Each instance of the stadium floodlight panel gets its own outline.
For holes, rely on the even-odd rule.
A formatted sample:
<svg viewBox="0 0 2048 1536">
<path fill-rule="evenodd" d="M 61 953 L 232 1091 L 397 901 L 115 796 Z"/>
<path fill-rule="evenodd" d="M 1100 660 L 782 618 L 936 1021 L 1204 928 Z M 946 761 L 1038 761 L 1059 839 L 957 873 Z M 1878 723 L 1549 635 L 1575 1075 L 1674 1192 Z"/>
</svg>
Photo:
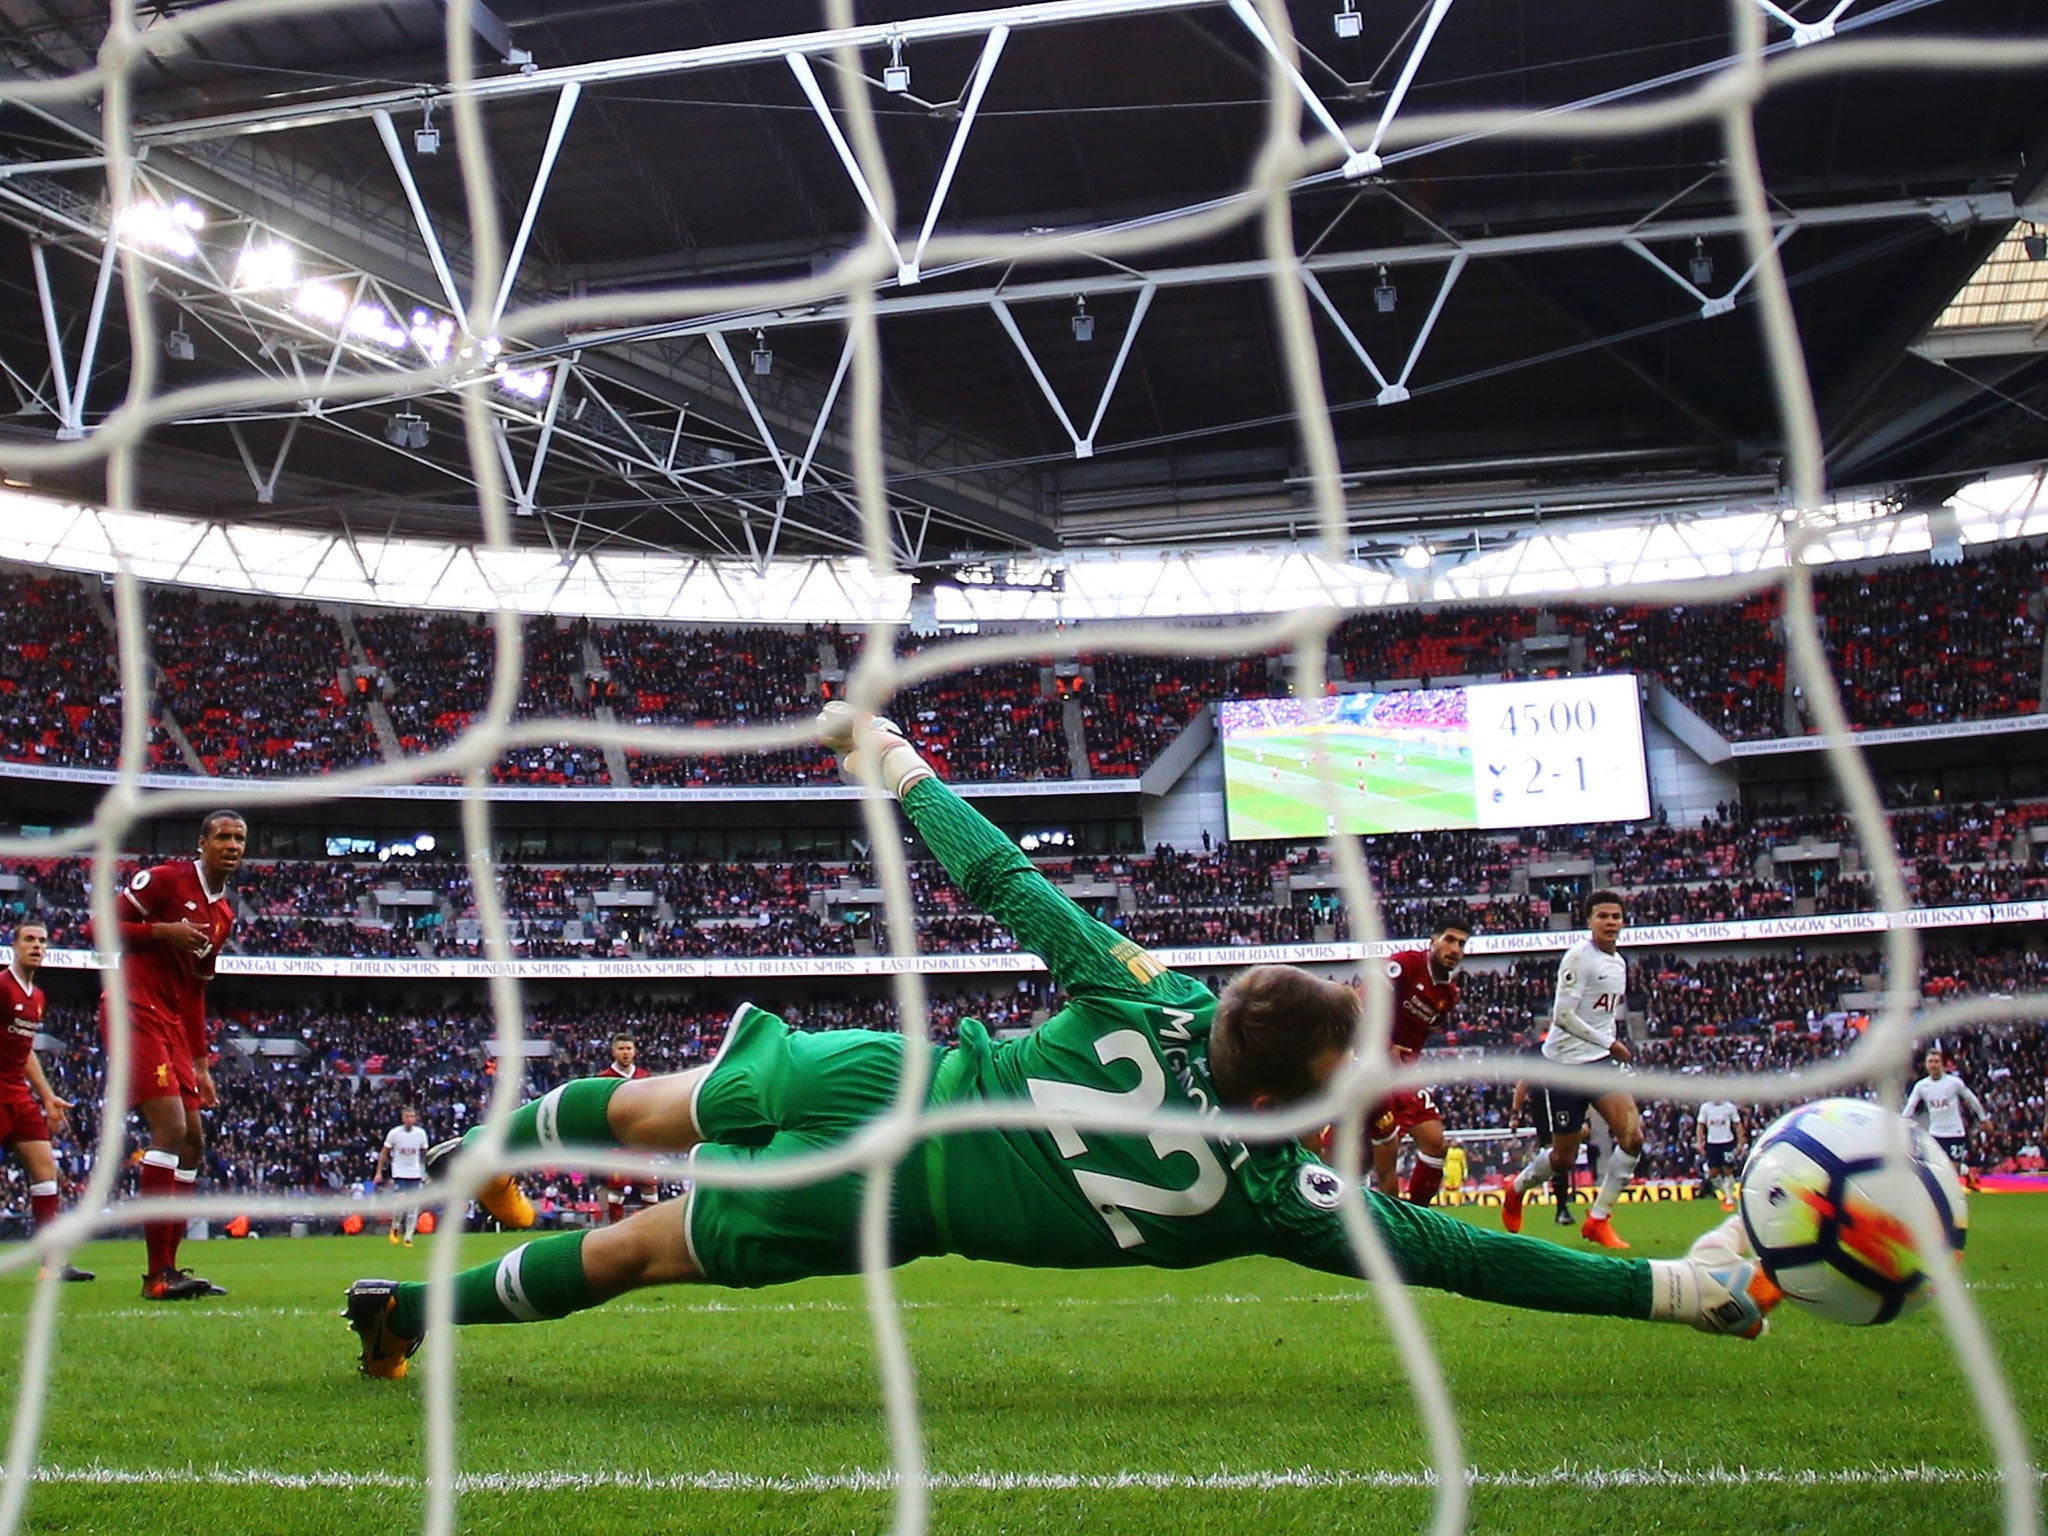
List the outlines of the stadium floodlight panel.
<svg viewBox="0 0 2048 1536">
<path fill-rule="evenodd" d="M 1349 39 L 1358 38 L 1362 33 L 1362 18 L 1356 9 L 1356 0 L 1342 0 L 1342 7 L 1333 17 L 1334 34 L 1341 39 Z"/>
<path fill-rule="evenodd" d="M 254 291 L 288 289 L 297 281 L 297 257 L 292 248 L 284 243 L 273 241 L 246 246 L 237 258 L 232 284 L 237 290 Z"/>
<path fill-rule="evenodd" d="M 195 204 L 182 199 L 166 204 L 150 198 L 133 203 L 123 211 L 117 223 L 117 229 L 122 239 L 132 244 L 183 259 L 190 259 L 198 253 L 198 233 L 206 227 L 206 216 Z"/>
<path fill-rule="evenodd" d="M 553 372 L 550 368 L 519 369 L 500 361 L 494 368 L 493 381 L 497 387 L 518 398 L 537 404 L 546 401 L 552 385 Z"/>
</svg>

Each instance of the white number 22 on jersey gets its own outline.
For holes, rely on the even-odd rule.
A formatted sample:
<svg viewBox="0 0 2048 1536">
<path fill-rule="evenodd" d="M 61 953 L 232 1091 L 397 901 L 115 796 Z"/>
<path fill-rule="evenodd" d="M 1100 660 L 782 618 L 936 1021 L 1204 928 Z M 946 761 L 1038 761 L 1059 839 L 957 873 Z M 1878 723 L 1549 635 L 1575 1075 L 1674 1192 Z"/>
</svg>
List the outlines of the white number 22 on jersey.
<svg viewBox="0 0 2048 1536">
<path fill-rule="evenodd" d="M 1140 1246 L 1145 1239 L 1126 1211 L 1173 1217 L 1201 1216 L 1215 1207 L 1228 1187 L 1228 1177 L 1210 1144 L 1194 1131 L 1164 1130 L 1151 1133 L 1149 1143 L 1162 1161 L 1178 1153 L 1193 1158 L 1197 1172 L 1194 1182 L 1176 1190 L 1088 1170 L 1070 1170 L 1082 1194 L 1093 1204 L 1122 1249 Z M 1034 1105 L 1049 1112 L 1098 1115 L 1151 1113 L 1161 1108 L 1165 1100 L 1166 1075 L 1146 1035 L 1136 1029 L 1111 1032 L 1095 1042 L 1095 1053 L 1104 1064 L 1129 1060 L 1140 1069 L 1137 1086 L 1121 1092 L 1050 1080 L 1026 1080 Z M 1087 1151 L 1082 1134 L 1070 1124 L 1056 1123 L 1049 1128 L 1062 1157 L 1077 1158 Z"/>
</svg>

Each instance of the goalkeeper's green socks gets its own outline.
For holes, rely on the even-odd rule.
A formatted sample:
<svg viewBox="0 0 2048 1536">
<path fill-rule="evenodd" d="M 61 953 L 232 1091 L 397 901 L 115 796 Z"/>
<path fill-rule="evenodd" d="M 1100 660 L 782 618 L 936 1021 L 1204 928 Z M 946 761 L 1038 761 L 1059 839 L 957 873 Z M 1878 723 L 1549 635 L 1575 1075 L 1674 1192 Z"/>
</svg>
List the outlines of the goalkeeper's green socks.
<svg viewBox="0 0 2048 1536">
<path fill-rule="evenodd" d="M 581 1251 L 587 1231 L 559 1233 L 527 1243 L 497 1259 L 460 1272 L 454 1279 L 455 1303 L 454 1320 L 458 1325 L 527 1322 L 558 1319 L 596 1304 L 585 1274 Z M 402 1282 L 387 1321 L 392 1331 L 408 1339 L 417 1339 L 426 1331 L 426 1284 Z"/>
<path fill-rule="evenodd" d="M 506 1122 L 508 1152 L 515 1154 L 538 1150 L 552 1152 L 573 1148 L 614 1150 L 621 1145 L 608 1124 L 609 1101 L 626 1080 L 614 1077 L 594 1077 L 569 1081 L 512 1111 Z M 472 1144 L 484 1131 L 480 1124 L 464 1134 L 464 1144 Z"/>
</svg>

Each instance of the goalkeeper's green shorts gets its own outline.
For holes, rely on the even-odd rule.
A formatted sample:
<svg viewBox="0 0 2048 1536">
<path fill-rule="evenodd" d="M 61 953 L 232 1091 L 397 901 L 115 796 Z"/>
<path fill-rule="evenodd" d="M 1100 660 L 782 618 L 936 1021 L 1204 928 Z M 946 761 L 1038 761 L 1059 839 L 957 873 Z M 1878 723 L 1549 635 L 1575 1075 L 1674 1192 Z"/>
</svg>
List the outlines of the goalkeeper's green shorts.
<svg viewBox="0 0 2048 1536">
<path fill-rule="evenodd" d="M 751 1004 L 740 1006 L 694 1100 L 693 1118 L 704 1140 L 691 1156 L 693 1169 L 725 1165 L 764 1167 L 782 1159 L 841 1146 L 894 1103 L 907 1044 L 899 1033 L 861 1030 L 806 1032 Z M 849 1173 L 784 1187 L 716 1187 L 694 1178 L 685 1213 L 687 1243 L 700 1271 L 714 1284 L 749 1288 L 859 1270 L 859 1231 L 866 1176 Z M 921 1142 L 897 1168 L 890 1222 L 892 1264 L 942 1251 L 929 1213 Z M 933 1076 L 943 1049 L 933 1046 Z"/>
</svg>

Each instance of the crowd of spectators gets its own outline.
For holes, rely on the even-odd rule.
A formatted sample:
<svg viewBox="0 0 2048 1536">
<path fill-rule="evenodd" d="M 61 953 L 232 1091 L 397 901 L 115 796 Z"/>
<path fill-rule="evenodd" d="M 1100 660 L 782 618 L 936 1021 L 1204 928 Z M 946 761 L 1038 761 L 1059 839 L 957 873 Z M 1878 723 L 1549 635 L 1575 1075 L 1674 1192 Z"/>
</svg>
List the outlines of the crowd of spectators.
<svg viewBox="0 0 2048 1536">
<path fill-rule="evenodd" d="M 230 984 L 220 1019 L 222 1104 L 211 1118 L 207 1174 L 210 1185 L 259 1192 L 339 1192 L 361 1184 L 402 1104 L 418 1104 L 431 1136 L 458 1134 L 482 1112 L 496 1076 L 492 1023 L 480 988 L 452 989 L 442 998 L 339 994 L 252 1006 L 255 983 Z M 1878 953 L 1808 954 L 1789 949 L 1737 958 L 1634 954 L 1630 1001 L 1640 1062 L 1656 1069 L 1747 1074 L 1800 1068 L 1833 1058 L 1859 1041 L 1867 1017 L 1856 1005 L 1884 979 Z M 529 1096 L 603 1066 L 613 1034 L 633 1034 L 650 1069 L 668 1072 L 704 1062 L 716 1051 L 740 993 L 727 988 L 653 997 L 586 988 L 529 994 L 522 1034 L 545 1050 L 525 1060 Z M 1463 975 L 1460 1003 L 1438 1047 L 1501 1058 L 1501 1080 L 1438 1087 L 1435 1097 L 1453 1131 L 1508 1130 L 1515 1060 L 1535 1050 L 1554 987 L 1556 957 L 1532 957 Z M 2033 1026 L 1956 1030 L 1937 1039 L 1991 1111 L 1973 1141 L 1979 1167 L 2040 1166 L 2048 1037 Z M 1933 946 L 1923 959 L 1919 988 L 1929 1002 L 2048 988 L 2048 952 L 2009 944 L 1951 943 Z M 65 1045 L 46 1054 L 54 1083 L 81 1106 L 59 1156 L 68 1177 L 83 1177 L 103 1088 L 93 1006 L 75 997 L 53 1008 L 47 1027 Z M 928 1024 L 935 1043 L 951 1043 L 962 1017 L 978 1017 L 997 1033 L 1029 1028 L 1062 1000 L 1043 976 L 929 989 Z M 882 984 L 840 984 L 754 996 L 805 1029 L 898 1028 L 894 995 Z M 1690 1105 L 1646 1101 L 1644 1178 L 1687 1178 L 1697 1173 Z M 1518 1164 L 1531 1145 L 1528 1139 L 1473 1143 L 1475 1178 Z M 1752 1132 L 1778 1111 L 1774 1104 L 1745 1106 Z M 1153 915 L 1172 922 L 1200 915 L 1168 910 Z M 10 1168 L 6 1188 L 21 1200 Z"/>
<path fill-rule="evenodd" d="M 902 688 L 890 699 L 890 713 L 944 777 L 957 781 L 1061 780 L 1076 777 L 1060 699 L 1042 692 L 1041 666 L 1033 661 L 976 665 Z M 917 655 L 925 646 L 906 646 L 904 656 Z"/>
<path fill-rule="evenodd" d="M 1135 777 L 1175 740 L 1195 714 L 1212 702 L 1287 692 L 1284 671 L 1276 681 L 1269 652 L 1248 655 L 1184 657 L 1097 654 L 1081 658 L 1090 680 L 1081 700 L 1088 759 L 1094 777 Z"/>
<path fill-rule="evenodd" d="M 36 577 L 11 568 L 0 568 L 0 713 L 7 725 L 0 733 L 0 750 L 9 760 L 54 766 L 110 768 L 117 766 L 120 744 L 120 689 L 115 667 L 112 635 L 106 620 L 75 577 Z M 150 754 L 154 765 L 166 743 L 153 729 Z"/>
<path fill-rule="evenodd" d="M 2048 549 L 2015 543 L 1985 550 L 1956 565 L 1910 565 L 1872 573 L 1849 572 L 1821 576 L 1815 586 L 1823 633 L 1852 726 L 1916 725 L 2032 713 L 2040 709 L 2044 634 L 2041 593 L 2048 587 Z M 1801 719 L 1813 724 L 1801 698 Z"/>
<path fill-rule="evenodd" d="M 1354 682 L 1428 683 L 1431 679 L 1498 674 L 1506 670 L 1504 646 L 1535 634 L 1537 619 L 1533 609 L 1510 607 L 1478 607 L 1429 612 L 1413 609 L 1361 613 L 1347 618 L 1333 630 L 1329 645 L 1329 676 Z"/>
<path fill-rule="evenodd" d="M 354 623 L 370 664 L 377 671 L 385 705 L 401 750 L 409 756 L 438 750 L 459 735 L 487 703 L 496 663 L 492 628 L 471 616 L 380 611 L 358 615 Z"/>
<path fill-rule="evenodd" d="M 590 675 L 587 639 L 593 629 L 588 619 L 579 617 L 563 624 L 551 618 L 526 618 L 521 629 L 525 653 L 523 684 L 514 715 L 520 722 L 561 718 L 584 720 L 593 718 L 595 685 Z M 612 779 L 603 749 L 562 743 L 544 743 L 512 748 L 500 756 L 491 770 L 496 781 L 531 785 L 608 786 Z"/>
<path fill-rule="evenodd" d="M 812 628 L 681 629 L 631 621 L 600 628 L 596 633 L 607 676 L 600 691 L 619 719 L 631 724 L 676 727 L 773 725 L 814 714 L 820 702 L 821 644 L 829 644 L 836 631 Z M 629 752 L 629 770 L 636 785 L 837 783 L 835 760 L 820 747 L 809 746 L 765 752 L 682 756 Z"/>
<path fill-rule="evenodd" d="M 1532 932 L 1570 925 L 1575 902 L 1598 881 L 1625 891 L 1636 927 L 1874 910 L 1875 890 L 1845 817 L 1815 812 L 1740 820 L 1725 809 L 1696 827 L 1558 828 L 1541 834 L 1400 833 L 1365 844 L 1386 933 L 1429 933 L 1454 909 L 1489 932 Z M 587 866 L 500 864 L 499 891 L 514 954 L 589 957 L 846 954 L 888 945 L 875 873 L 865 862 L 675 860 L 660 863 Z M 1345 941 L 1355 933 L 1326 848 L 1221 843 L 1182 852 L 1164 844 L 1144 853 L 1042 857 L 1037 865 L 1105 921 L 1154 946 Z M 389 862 L 248 859 L 234 887 L 242 918 L 230 948 L 248 954 L 390 957 L 484 955 L 482 919 L 465 862 L 445 851 Z M 2048 847 L 2032 836 L 2048 819 L 2048 804 L 1905 809 L 1892 815 L 1893 834 L 1907 853 L 1908 895 L 1927 908 L 2048 898 Z M 0 865 L 15 889 L 0 892 L 0 917 L 39 916 L 57 948 L 89 947 L 88 860 L 48 857 Z M 913 858 L 907 866 L 923 950 L 972 952 L 1010 947 L 970 906 L 935 861 Z M 1781 867 L 1766 862 L 1773 848 L 1800 855 Z"/>
<path fill-rule="evenodd" d="M 1568 641 L 1589 669 L 1651 673 L 1731 740 L 1773 737 L 1812 728 L 1807 700 L 1787 681 L 1782 607 L 1775 587 L 1727 604 L 1406 609 L 1353 615 L 1332 631 L 1328 673 L 1336 681 L 1418 683 L 1447 677 L 1529 675 L 1554 663 L 1523 644 L 1548 634 Z M 2029 714 L 2041 703 L 2047 550 L 2017 542 L 1974 553 L 1957 565 L 1904 564 L 1820 574 L 1814 585 L 1823 638 L 1852 723 L 1869 728 Z M 211 774 L 310 773 L 375 759 L 375 736 L 339 624 L 309 605 L 209 598 L 189 589 L 150 589 L 149 638 L 162 698 Z M 833 627 L 719 629 L 529 617 L 519 718 L 585 718 L 604 706 L 628 723 L 682 727 L 772 723 L 810 715 L 854 657 L 859 637 Z M 73 766 L 111 767 L 119 745 L 112 631 L 80 579 L 0 570 L 0 710 L 15 759 Z M 890 708 L 954 780 L 1069 779 L 1076 767 L 1060 698 L 1035 660 L 969 668 L 902 689 Z M 1207 703 L 1286 691 L 1284 658 L 1264 653 L 1186 658 L 1090 655 L 1081 657 L 1080 698 L 1088 773 L 1108 777 L 1138 774 Z M 484 706 L 494 666 L 491 628 L 475 616 L 364 610 L 353 621 L 403 752 L 429 752 L 457 736 Z M 806 747 L 753 754 L 628 755 L 636 784 L 810 784 L 834 780 L 830 755 Z M 612 782 L 603 752 L 560 745 L 514 749 L 493 770 L 501 781 L 566 786 Z M 152 737 L 151 765 L 186 772 L 184 757 L 161 732 Z"/>
<path fill-rule="evenodd" d="M 1635 605 L 1562 610 L 1561 627 L 1585 638 L 1587 666 L 1596 671 L 1633 671 L 1655 675 L 1719 733 L 1734 741 L 1786 735 L 1784 704 L 1785 667 L 1778 592 L 1771 588 L 1731 604 L 1691 604 L 1660 608 Z"/>
<path fill-rule="evenodd" d="M 177 721 L 208 775 L 235 777 L 265 777 L 328 772 L 377 761 L 381 756 L 369 718 L 344 687 L 349 660 L 338 624 L 310 604 L 209 598 L 190 588 L 149 587 L 146 599 L 151 651 L 158 668 L 158 703 Z M 166 760 L 158 768 L 185 772 L 185 764 Z"/>
</svg>

